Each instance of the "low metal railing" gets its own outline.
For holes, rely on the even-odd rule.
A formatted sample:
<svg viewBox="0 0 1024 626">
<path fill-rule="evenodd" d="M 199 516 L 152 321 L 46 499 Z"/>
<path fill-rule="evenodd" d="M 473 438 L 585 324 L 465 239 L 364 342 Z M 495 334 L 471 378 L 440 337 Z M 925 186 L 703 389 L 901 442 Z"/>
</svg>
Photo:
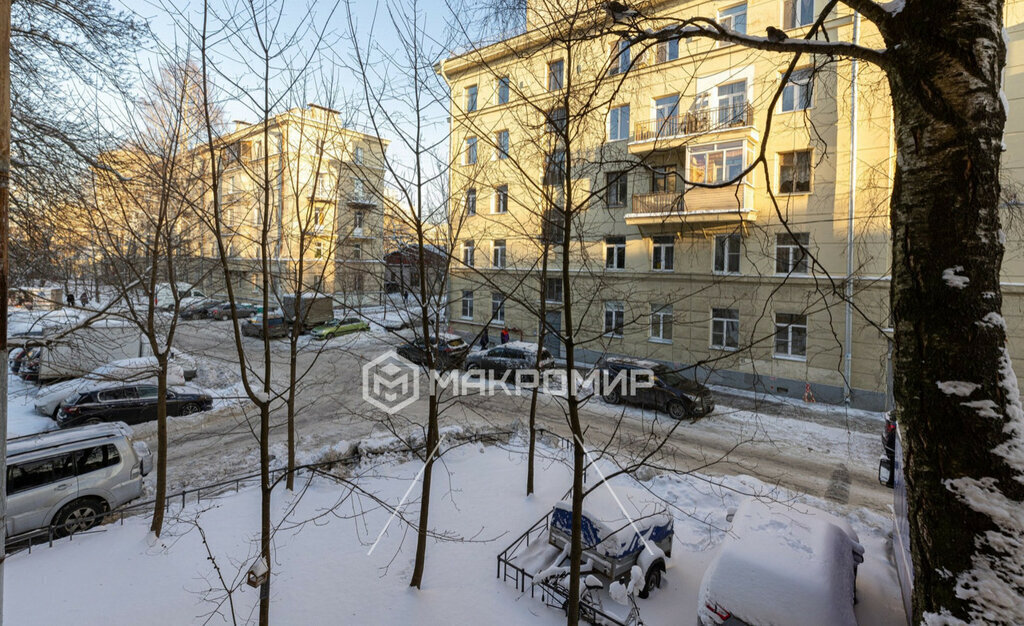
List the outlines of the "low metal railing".
<svg viewBox="0 0 1024 626">
<path fill-rule="evenodd" d="M 689 135 L 693 135 L 741 127 L 752 126 L 754 122 L 754 110 L 750 104 L 745 102 L 727 106 L 702 108 L 683 113 L 635 122 L 633 142 L 643 142 Z"/>
</svg>

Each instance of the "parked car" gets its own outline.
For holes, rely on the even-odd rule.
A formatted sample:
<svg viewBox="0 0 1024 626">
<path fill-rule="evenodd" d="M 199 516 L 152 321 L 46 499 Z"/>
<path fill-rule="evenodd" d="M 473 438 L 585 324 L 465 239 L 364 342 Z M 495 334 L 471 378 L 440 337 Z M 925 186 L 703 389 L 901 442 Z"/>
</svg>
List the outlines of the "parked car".
<svg viewBox="0 0 1024 626">
<path fill-rule="evenodd" d="M 88 390 L 74 395 L 62 403 L 57 414 L 57 423 L 60 428 L 68 428 L 82 424 L 121 421 L 131 424 L 154 420 L 157 416 L 158 397 L 156 384 L 116 385 L 97 390 Z M 213 404 L 211 396 L 198 390 L 182 386 L 168 387 L 167 396 L 167 415 L 172 416 L 187 415 L 211 409 Z"/>
<path fill-rule="evenodd" d="M 609 380 L 613 380 L 622 372 L 628 381 L 630 370 L 650 370 L 653 374 L 652 386 L 644 388 L 616 385 L 602 390 L 602 397 L 607 403 L 616 404 L 623 402 L 644 406 L 650 406 L 667 413 L 675 419 L 702 417 L 712 412 L 715 406 L 713 397 L 709 389 L 703 385 L 678 373 L 664 365 L 652 362 L 621 358 L 609 358 L 604 360 L 602 367 L 608 372 Z M 637 377 L 643 378 L 638 372 Z"/>
<path fill-rule="evenodd" d="M 209 309 L 220 304 L 220 301 L 210 298 L 203 298 L 182 307 L 179 314 L 180 318 L 184 320 L 188 320 L 205 319 L 209 317 Z"/>
<path fill-rule="evenodd" d="M 366 331 L 370 329 L 369 324 L 362 320 L 356 317 L 348 317 L 341 319 L 334 318 L 323 324 L 317 326 L 312 329 L 311 334 L 314 338 L 321 339 L 327 339 L 355 332 Z"/>
<path fill-rule="evenodd" d="M 206 295 L 200 290 L 191 285 L 185 284 L 172 285 L 169 283 L 158 283 L 155 288 L 153 296 L 154 305 L 162 310 L 169 311 L 174 309 L 176 302 L 183 306 L 182 300 L 189 298 L 203 297 Z M 175 297 L 175 290 L 177 293 L 177 301 Z"/>
<path fill-rule="evenodd" d="M 18 360 L 15 370 L 19 377 L 28 382 L 35 382 L 39 381 L 39 372 L 43 348 L 37 345 L 36 347 L 26 348 Z"/>
<path fill-rule="evenodd" d="M 493 376 L 500 376 L 506 372 L 514 373 L 519 370 L 531 370 L 537 367 L 537 345 L 531 343 L 518 341 L 492 347 L 488 349 L 472 353 L 467 356 L 465 364 L 467 369 L 478 369 L 491 372 Z M 554 361 L 547 349 L 542 349 L 541 356 L 540 369 L 545 369 L 554 365 Z"/>
<path fill-rule="evenodd" d="M 27 350 L 22 347 L 15 347 L 11 349 L 8 357 L 9 371 L 12 373 L 17 374 L 27 354 Z"/>
<path fill-rule="evenodd" d="M 209 308 L 207 312 L 208 317 L 212 319 L 222 320 L 228 320 L 232 318 L 232 309 L 229 302 L 225 302 Z M 245 303 L 236 303 L 234 314 L 236 319 L 245 319 L 250 318 L 258 314 L 259 310 L 256 305 Z"/>
<path fill-rule="evenodd" d="M 267 322 L 268 334 L 270 338 L 284 337 L 289 335 L 290 327 L 286 322 L 284 316 L 279 313 L 271 313 L 266 316 Z M 241 331 L 243 335 L 262 338 L 263 334 L 263 316 L 257 315 L 250 318 L 241 324 Z"/>
<path fill-rule="evenodd" d="M 461 367 L 470 349 L 470 345 L 457 335 L 449 334 L 443 334 L 439 337 L 432 337 L 430 342 L 435 364 L 443 368 Z M 397 353 L 415 364 L 426 365 L 427 361 L 426 356 L 427 352 L 426 341 L 421 338 L 406 343 L 397 349 Z"/>
<path fill-rule="evenodd" d="M 785 624 L 789 626 L 857 626 L 854 610 L 857 566 L 863 561 L 864 550 L 856 534 L 848 523 L 821 510 L 802 504 L 787 505 L 750 498 L 743 501 L 731 516 L 732 525 L 719 551 L 705 572 L 700 588 L 698 604 L 698 619 L 702 626 L 743 626 L 755 624 Z"/>
<path fill-rule="evenodd" d="M 85 376 L 45 386 L 38 391 L 34 404 L 36 411 L 45 416 L 55 418 L 62 402 L 71 396 L 87 390 L 98 390 L 120 383 L 154 383 L 158 365 L 155 357 L 141 357 L 141 358 L 117 360 L 97 368 Z M 186 355 L 173 352 L 168 366 L 167 379 L 169 385 L 181 385 L 195 377 L 197 369 L 193 360 Z"/>
<path fill-rule="evenodd" d="M 649 494 L 639 490 L 615 486 L 618 502 L 603 488 L 588 494 L 583 504 L 582 529 L 584 540 L 583 561 L 592 563 L 591 572 L 603 576 L 607 582 L 629 580 L 632 567 L 640 566 L 645 586 L 638 594 L 643 600 L 656 588 L 660 587 L 667 560 L 671 556 L 674 533 L 674 519 L 662 503 L 654 502 Z M 563 558 L 567 558 L 572 531 L 572 502 L 560 501 L 553 508 L 549 530 L 548 543 L 563 550 Z M 634 510 L 628 517 L 622 511 L 622 505 Z M 562 564 L 553 563 L 554 568 Z"/>
<path fill-rule="evenodd" d="M 290 324 L 294 321 L 293 316 L 296 312 L 296 300 L 298 300 L 298 317 L 304 328 L 311 329 L 319 325 L 327 323 L 334 317 L 333 307 L 334 303 L 331 297 L 320 294 L 306 292 L 298 294 L 285 294 L 281 301 L 281 311 L 286 321 Z"/>
<path fill-rule="evenodd" d="M 55 535 L 61 536 L 86 530 L 101 522 L 104 513 L 142 496 L 143 478 L 151 469 L 152 459 L 146 443 L 132 440 L 132 430 L 123 423 L 116 422 L 8 439 L 6 532 L 9 541 L 27 533 L 53 526 Z"/>
</svg>

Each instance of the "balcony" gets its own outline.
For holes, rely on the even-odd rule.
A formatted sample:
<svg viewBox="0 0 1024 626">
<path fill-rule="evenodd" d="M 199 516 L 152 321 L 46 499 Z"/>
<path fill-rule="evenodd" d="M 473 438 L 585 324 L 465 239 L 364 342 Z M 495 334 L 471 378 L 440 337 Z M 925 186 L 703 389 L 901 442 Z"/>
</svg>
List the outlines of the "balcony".
<svg viewBox="0 0 1024 626">
<path fill-rule="evenodd" d="M 716 140 L 739 139 L 754 134 L 754 109 L 748 102 L 731 106 L 712 108 L 704 108 L 663 118 L 658 118 L 637 122 L 634 126 L 634 134 L 629 143 L 630 152 L 636 153 L 677 148 L 685 144 L 687 138 L 699 135 L 719 134 Z"/>
<path fill-rule="evenodd" d="M 684 193 L 668 192 L 633 195 L 631 212 L 623 216 L 626 223 L 650 232 L 677 232 L 688 229 L 712 228 L 718 226 L 732 226 L 756 221 L 756 212 L 753 207 L 753 187 L 747 183 L 720 188 L 691 188 Z"/>
</svg>

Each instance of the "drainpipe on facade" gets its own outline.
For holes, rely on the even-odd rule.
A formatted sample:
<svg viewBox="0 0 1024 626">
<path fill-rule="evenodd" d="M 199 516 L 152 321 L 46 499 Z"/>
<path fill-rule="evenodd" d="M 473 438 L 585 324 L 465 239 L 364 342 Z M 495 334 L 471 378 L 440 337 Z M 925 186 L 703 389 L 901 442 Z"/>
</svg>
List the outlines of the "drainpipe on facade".
<svg viewBox="0 0 1024 626">
<path fill-rule="evenodd" d="M 844 381 L 844 402 L 849 405 L 852 399 L 852 386 L 851 382 L 853 350 L 853 306 L 852 302 L 854 294 L 853 274 L 854 270 L 854 229 L 856 194 L 857 154 L 858 137 L 857 130 L 857 93 L 858 59 L 852 59 L 850 88 L 851 102 L 850 125 L 850 143 L 849 198 L 847 229 L 847 266 L 845 286 Z M 859 45 L 860 15 L 857 11 L 853 13 L 853 34 L 852 38 L 854 45 Z"/>
</svg>

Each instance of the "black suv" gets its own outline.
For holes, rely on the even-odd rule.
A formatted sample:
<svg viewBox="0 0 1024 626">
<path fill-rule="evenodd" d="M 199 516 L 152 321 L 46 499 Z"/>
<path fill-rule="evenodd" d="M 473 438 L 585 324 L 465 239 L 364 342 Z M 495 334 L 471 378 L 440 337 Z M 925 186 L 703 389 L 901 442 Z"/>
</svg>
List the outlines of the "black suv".
<svg viewBox="0 0 1024 626">
<path fill-rule="evenodd" d="M 675 419 L 691 418 L 696 419 L 712 412 L 715 406 L 714 400 L 709 389 L 703 385 L 663 365 L 649 362 L 626 359 L 605 359 L 602 365 L 610 381 L 614 381 L 618 374 L 623 373 L 627 383 L 630 379 L 629 370 L 650 370 L 653 374 L 653 386 L 644 388 L 629 389 L 627 384 L 625 389 L 620 385 L 614 385 L 602 390 L 602 398 L 607 402 L 614 404 L 622 402 L 644 406 L 652 406 L 667 413 Z M 634 378 L 645 382 L 645 377 L 639 372 Z"/>
<path fill-rule="evenodd" d="M 435 365 L 443 369 L 451 369 L 462 366 L 471 347 L 459 335 L 441 335 L 440 340 L 436 337 L 431 337 L 431 349 Z M 399 355 L 417 365 L 426 365 L 427 361 L 426 350 L 426 343 L 421 337 L 399 347 L 396 351 Z"/>
<path fill-rule="evenodd" d="M 157 419 L 158 394 L 156 384 L 140 384 L 136 385 L 114 386 L 79 393 L 72 396 L 62 403 L 57 413 L 57 423 L 60 428 L 103 422 L 121 421 L 131 424 L 149 421 Z M 186 388 L 175 388 L 167 390 L 167 412 L 169 416 L 187 415 L 211 409 L 213 404 L 211 396 Z"/>
</svg>

